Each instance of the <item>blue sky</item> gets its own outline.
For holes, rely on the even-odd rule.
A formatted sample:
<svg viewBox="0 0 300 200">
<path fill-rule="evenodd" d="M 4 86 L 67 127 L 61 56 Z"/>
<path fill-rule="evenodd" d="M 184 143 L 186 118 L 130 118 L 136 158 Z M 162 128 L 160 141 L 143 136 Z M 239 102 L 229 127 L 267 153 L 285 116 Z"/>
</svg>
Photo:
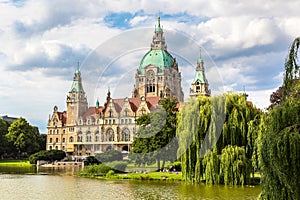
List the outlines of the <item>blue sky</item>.
<svg viewBox="0 0 300 200">
<path fill-rule="evenodd" d="M 259 0 L 249 2 L 241 0 L 220 0 L 204 1 L 200 0 L 180 1 L 154 0 L 150 1 L 142 0 L 120 0 L 108 1 L 102 0 L 78 1 L 54 0 L 25 0 L 0 0 L 0 115 L 21 116 L 27 118 L 30 123 L 39 127 L 42 133 L 46 131 L 48 117 L 52 112 L 54 105 L 58 106 L 60 110 L 65 110 L 65 101 L 66 95 L 70 88 L 74 71 L 79 60 L 84 82 L 84 86 L 88 96 L 89 104 L 94 105 L 95 100 L 99 99 L 101 104 L 104 104 L 105 95 L 108 85 L 114 92 L 114 97 L 130 96 L 134 81 L 134 73 L 142 57 L 150 47 L 154 27 L 157 23 L 157 17 L 159 13 L 165 33 L 168 49 L 178 60 L 183 79 L 183 86 L 186 98 L 188 94 L 189 81 L 193 79 L 193 72 L 201 46 L 209 83 L 214 89 L 217 84 L 222 83 L 222 90 L 227 91 L 231 90 L 239 92 L 245 88 L 250 100 L 258 107 L 263 108 L 267 107 L 269 103 L 269 96 L 276 88 L 282 84 L 283 66 L 290 44 L 300 33 L 300 2 L 292 0 L 267 0 L 263 3 Z"/>
</svg>

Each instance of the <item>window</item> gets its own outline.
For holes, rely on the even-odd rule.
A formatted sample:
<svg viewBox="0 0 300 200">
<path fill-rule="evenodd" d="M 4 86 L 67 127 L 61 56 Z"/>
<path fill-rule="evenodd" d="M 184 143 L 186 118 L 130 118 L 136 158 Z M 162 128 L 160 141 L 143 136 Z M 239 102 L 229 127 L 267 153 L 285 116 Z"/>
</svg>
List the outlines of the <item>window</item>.
<svg viewBox="0 0 300 200">
<path fill-rule="evenodd" d="M 63 130 L 63 134 L 65 134 L 65 130 Z"/>
<path fill-rule="evenodd" d="M 92 132 L 88 131 L 86 137 L 86 142 L 91 142 L 92 140 L 91 133 Z"/>
<path fill-rule="evenodd" d="M 49 141 L 49 143 L 52 143 L 52 138 L 50 138 Z"/>
<path fill-rule="evenodd" d="M 58 150 L 58 146 L 55 146 L 55 149 Z"/>
<path fill-rule="evenodd" d="M 59 130 L 57 130 L 57 134 L 59 134 Z"/>
<path fill-rule="evenodd" d="M 123 128 L 122 135 L 122 139 L 120 140 L 125 141 L 129 141 L 130 140 L 130 136 L 129 129 L 125 128 L 124 130 Z"/>
<path fill-rule="evenodd" d="M 72 136 L 69 138 L 69 142 L 73 142 L 73 138 Z"/>
<path fill-rule="evenodd" d="M 114 133 L 113 128 L 112 130 L 111 128 L 107 130 L 106 135 L 106 141 L 113 141 L 114 137 Z"/>
<path fill-rule="evenodd" d="M 113 116 L 113 112 L 110 108 L 109 113 L 109 117 L 112 117 Z"/>
<path fill-rule="evenodd" d="M 52 134 L 52 130 L 50 130 L 50 134 Z"/>
<path fill-rule="evenodd" d="M 62 150 L 65 150 L 65 146 L 62 146 Z"/>
<path fill-rule="evenodd" d="M 124 116 L 128 117 L 126 116 L 128 116 L 128 112 L 129 112 L 127 108 L 126 108 L 124 112 Z"/>
<path fill-rule="evenodd" d="M 99 142 L 99 131 L 96 131 L 95 134 L 95 142 Z"/>
<path fill-rule="evenodd" d="M 65 138 L 63 138 L 63 143 L 65 143 Z"/>
<path fill-rule="evenodd" d="M 56 142 L 57 144 L 59 140 L 57 139 L 59 138 L 56 138 Z"/>
<path fill-rule="evenodd" d="M 52 150 L 52 146 L 49 146 L 49 149 Z"/>
</svg>

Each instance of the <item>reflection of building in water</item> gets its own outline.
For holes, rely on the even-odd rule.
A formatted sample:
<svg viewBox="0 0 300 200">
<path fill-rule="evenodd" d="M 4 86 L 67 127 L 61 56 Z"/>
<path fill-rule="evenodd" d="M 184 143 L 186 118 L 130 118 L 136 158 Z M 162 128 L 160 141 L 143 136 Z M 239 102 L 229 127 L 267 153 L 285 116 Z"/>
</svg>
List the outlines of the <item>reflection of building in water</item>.
<svg viewBox="0 0 300 200">
<path fill-rule="evenodd" d="M 171 54 L 167 51 L 167 47 L 160 22 L 160 18 L 158 18 L 158 25 L 155 29 L 150 50 L 144 55 L 136 72 L 135 77 L 135 85 L 134 85 L 131 98 L 113 99 L 109 90 L 108 90 L 105 104 L 100 107 L 98 99 L 94 107 L 88 107 L 86 95 L 82 85 L 81 74 L 78 68 L 75 72 L 71 89 L 68 94 L 66 99 L 67 111 L 59 112 L 57 107 L 55 106 L 52 114 L 49 119 L 47 137 L 47 150 L 54 149 L 64 150 L 70 155 L 77 155 L 81 156 L 92 155 L 112 149 L 123 151 L 130 151 L 132 143 L 134 139 L 137 127 L 135 121 L 136 119 L 144 114 L 149 113 L 157 109 L 159 100 L 163 98 L 177 98 L 181 103 L 184 98 L 181 83 L 181 74 L 178 69 L 178 64 Z M 195 80 L 192 85 L 196 85 L 195 93 L 199 95 L 209 95 L 207 81 L 204 74 L 203 63 L 199 73 L 197 65 Z M 199 90 L 198 85 L 200 85 L 200 92 L 196 92 Z"/>
</svg>

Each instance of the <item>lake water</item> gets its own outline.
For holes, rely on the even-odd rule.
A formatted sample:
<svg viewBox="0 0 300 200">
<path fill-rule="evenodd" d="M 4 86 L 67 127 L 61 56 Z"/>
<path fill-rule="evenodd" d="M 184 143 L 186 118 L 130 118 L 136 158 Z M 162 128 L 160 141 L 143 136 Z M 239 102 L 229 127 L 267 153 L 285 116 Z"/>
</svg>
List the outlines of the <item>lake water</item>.
<svg viewBox="0 0 300 200">
<path fill-rule="evenodd" d="M 53 200 L 76 199 L 96 199 L 111 200 L 116 199 L 129 200 L 142 199 L 140 200 L 177 199 L 185 199 L 189 200 L 198 199 L 204 199 L 208 200 L 213 199 L 233 199 L 256 199 L 262 189 L 258 186 L 252 187 L 243 186 L 245 187 L 215 186 L 209 186 L 202 184 L 193 184 L 177 182 L 151 181 L 116 180 L 99 180 L 84 178 L 80 178 L 72 176 L 74 169 L 61 169 L 60 170 L 52 169 L 45 171 L 39 171 L 38 173 L 24 174 L 17 173 L 11 174 L 7 174 L 7 172 L 0 172 L 0 199 L 6 200 L 13 199 L 40 199 L 45 200 L 49 199 Z"/>
</svg>

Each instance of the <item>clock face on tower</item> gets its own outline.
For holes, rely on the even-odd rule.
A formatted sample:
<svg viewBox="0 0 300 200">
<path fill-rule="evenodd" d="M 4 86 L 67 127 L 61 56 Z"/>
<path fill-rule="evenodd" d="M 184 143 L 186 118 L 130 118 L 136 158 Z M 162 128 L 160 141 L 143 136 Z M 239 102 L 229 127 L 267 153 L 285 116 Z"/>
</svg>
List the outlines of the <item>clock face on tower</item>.
<svg viewBox="0 0 300 200">
<path fill-rule="evenodd" d="M 149 70 L 147 73 L 147 78 L 150 82 L 154 82 L 155 81 L 154 72 L 153 70 Z"/>
</svg>

